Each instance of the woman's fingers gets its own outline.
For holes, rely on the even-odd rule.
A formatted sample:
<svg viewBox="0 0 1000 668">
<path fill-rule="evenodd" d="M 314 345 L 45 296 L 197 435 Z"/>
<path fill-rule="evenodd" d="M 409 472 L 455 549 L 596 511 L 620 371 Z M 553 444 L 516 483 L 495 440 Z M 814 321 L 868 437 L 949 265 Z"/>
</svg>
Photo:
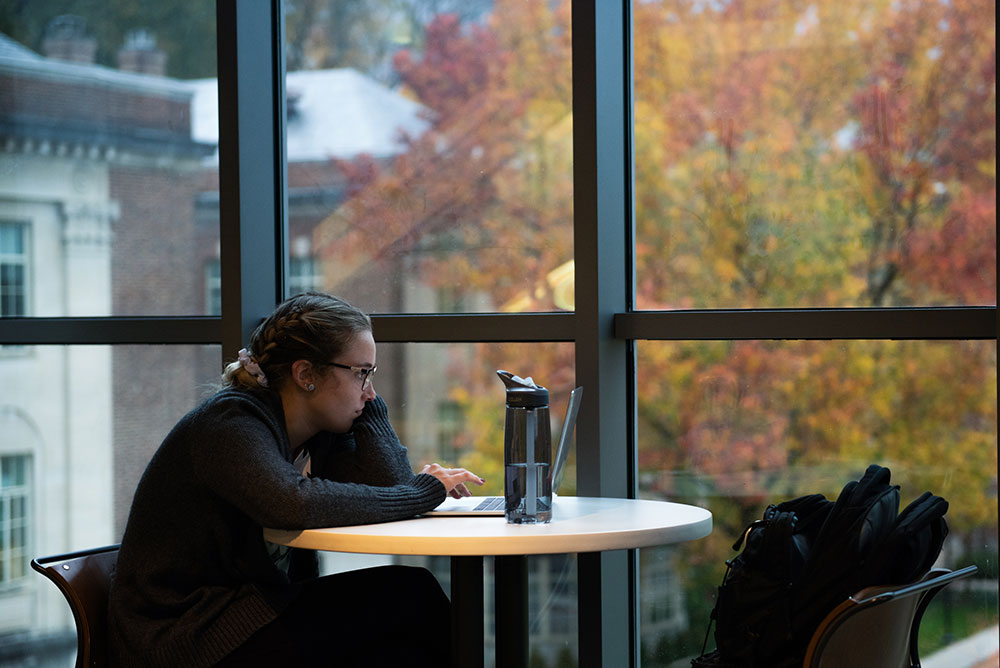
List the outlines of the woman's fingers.
<svg viewBox="0 0 1000 668">
<path fill-rule="evenodd" d="M 477 475 L 463 468 L 445 468 L 436 463 L 423 466 L 420 472 L 434 476 L 445 486 L 446 490 L 451 496 L 458 498 L 471 495 L 465 483 L 473 483 L 480 486 L 486 482 Z"/>
<path fill-rule="evenodd" d="M 471 492 L 468 489 L 464 483 L 460 483 L 451 490 L 450 495 L 456 498 L 468 497 L 471 496 Z"/>
</svg>

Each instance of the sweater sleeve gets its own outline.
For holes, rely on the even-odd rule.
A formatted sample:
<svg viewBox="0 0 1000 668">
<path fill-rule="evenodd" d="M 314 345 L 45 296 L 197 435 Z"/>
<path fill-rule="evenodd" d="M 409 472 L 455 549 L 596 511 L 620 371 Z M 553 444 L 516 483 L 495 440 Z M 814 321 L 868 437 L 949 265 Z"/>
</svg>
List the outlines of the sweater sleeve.
<svg viewBox="0 0 1000 668">
<path fill-rule="evenodd" d="M 235 401 L 217 415 L 203 435 L 205 442 L 195 456 L 200 459 L 198 469 L 206 484 L 217 494 L 264 527 L 289 530 L 382 522 L 407 518 L 436 507 L 445 498 L 445 488 L 435 477 L 424 474 L 393 480 L 390 486 L 325 479 L 321 477 L 303 477 L 287 459 L 282 447 L 283 426 L 269 414 L 243 402 Z"/>
<path fill-rule="evenodd" d="M 355 421 L 352 433 L 330 439 L 322 454 L 314 451 L 312 474 L 332 480 L 361 483 L 384 487 L 411 483 L 415 476 L 405 448 L 401 443 L 389 421 L 386 404 L 380 396 L 367 404 L 361 416 Z"/>
</svg>

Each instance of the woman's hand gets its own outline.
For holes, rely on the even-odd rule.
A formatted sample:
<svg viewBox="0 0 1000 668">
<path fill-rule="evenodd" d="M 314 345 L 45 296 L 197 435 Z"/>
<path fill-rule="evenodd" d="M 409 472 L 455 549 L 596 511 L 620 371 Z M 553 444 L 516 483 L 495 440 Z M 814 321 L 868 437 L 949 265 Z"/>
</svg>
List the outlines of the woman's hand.
<svg viewBox="0 0 1000 668">
<path fill-rule="evenodd" d="M 474 483 L 479 486 L 484 484 L 485 480 L 463 468 L 445 468 L 436 463 L 426 465 L 421 469 L 420 473 L 431 475 L 438 479 L 445 487 L 448 494 L 454 498 L 458 498 L 471 496 L 471 492 L 467 489 L 466 483 Z"/>
</svg>

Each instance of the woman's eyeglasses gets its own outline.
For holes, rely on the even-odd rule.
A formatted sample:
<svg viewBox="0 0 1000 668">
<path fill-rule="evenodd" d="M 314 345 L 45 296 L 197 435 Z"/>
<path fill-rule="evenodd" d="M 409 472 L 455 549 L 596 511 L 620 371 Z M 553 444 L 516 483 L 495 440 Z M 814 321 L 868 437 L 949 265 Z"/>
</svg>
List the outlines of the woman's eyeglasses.
<svg viewBox="0 0 1000 668">
<path fill-rule="evenodd" d="M 367 367 L 351 366 L 333 362 L 327 362 L 331 366 L 349 370 L 354 373 L 357 378 L 361 381 L 362 391 L 366 391 L 371 387 L 373 374 L 374 375 L 378 366 Z"/>
</svg>

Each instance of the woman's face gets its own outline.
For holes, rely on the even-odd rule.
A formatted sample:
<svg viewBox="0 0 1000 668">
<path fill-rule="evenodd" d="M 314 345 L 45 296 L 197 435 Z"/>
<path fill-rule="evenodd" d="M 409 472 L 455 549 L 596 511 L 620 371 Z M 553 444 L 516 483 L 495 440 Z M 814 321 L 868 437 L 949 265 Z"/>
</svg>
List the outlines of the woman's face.
<svg viewBox="0 0 1000 668">
<path fill-rule="evenodd" d="M 351 430 L 354 420 L 360 415 L 366 403 L 376 398 L 373 384 L 364 390 L 362 381 L 355 372 L 340 367 L 328 366 L 318 376 L 315 389 L 312 393 L 312 404 L 316 412 L 318 425 L 321 429 L 337 433 L 345 433 Z M 349 366 L 370 368 L 376 365 L 376 347 L 371 331 L 359 332 L 337 358 L 328 360 L 329 362 Z"/>
</svg>

